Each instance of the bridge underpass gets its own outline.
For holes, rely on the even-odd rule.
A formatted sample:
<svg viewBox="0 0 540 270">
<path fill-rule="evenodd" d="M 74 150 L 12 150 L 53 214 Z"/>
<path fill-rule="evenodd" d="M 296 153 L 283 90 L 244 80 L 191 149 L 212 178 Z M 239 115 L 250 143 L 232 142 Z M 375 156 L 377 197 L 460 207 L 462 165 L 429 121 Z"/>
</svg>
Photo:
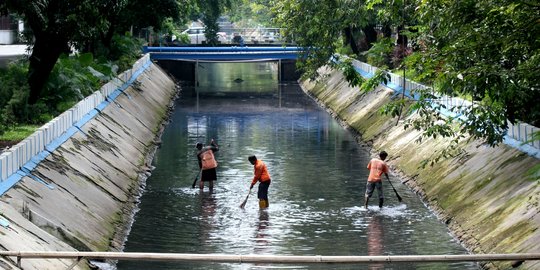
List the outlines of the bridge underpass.
<svg viewBox="0 0 540 270">
<path fill-rule="evenodd" d="M 296 62 L 303 52 L 302 48 L 298 47 L 241 47 L 233 46 L 231 47 L 144 47 L 144 53 L 150 53 L 150 58 L 171 75 L 178 80 L 193 84 L 196 80 L 200 65 L 198 63 L 235 63 L 258 62 L 277 62 L 278 82 L 298 81 L 301 74 L 296 69 Z"/>
</svg>

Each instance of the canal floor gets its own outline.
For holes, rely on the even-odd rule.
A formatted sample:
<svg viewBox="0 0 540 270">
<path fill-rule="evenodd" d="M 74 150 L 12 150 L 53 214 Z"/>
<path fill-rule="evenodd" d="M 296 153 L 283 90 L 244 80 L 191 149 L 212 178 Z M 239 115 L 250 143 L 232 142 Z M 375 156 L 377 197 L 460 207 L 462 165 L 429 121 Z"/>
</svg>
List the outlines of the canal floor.
<svg viewBox="0 0 540 270">
<path fill-rule="evenodd" d="M 337 255 L 399 255 L 464 254 L 468 253 L 449 233 L 448 229 L 425 206 L 416 195 L 405 187 L 395 175 L 390 178 L 404 201 L 399 203 L 389 184 L 384 182 L 385 206 L 379 210 L 374 196 L 367 210 L 362 207 L 368 170 L 366 166 L 371 156 L 369 148 L 358 143 L 352 133 L 343 127 L 304 93 L 297 84 L 277 84 L 264 85 L 266 90 L 252 86 L 235 91 L 214 93 L 184 89 L 162 137 L 162 144 L 153 161 L 154 171 L 147 181 L 124 251 L 129 252 L 164 252 L 210 254 Z M 385 269 L 479 269 L 475 263 L 462 262 L 442 263 L 395 263 L 352 265 L 290 265 L 119 261 L 116 269 Z M 213 137 L 219 145 L 217 179 L 214 190 L 191 188 L 193 181 L 199 171 L 195 154 L 196 142 L 209 143 Z M 238 207 L 248 194 L 253 168 L 247 159 L 249 155 L 255 155 L 267 164 L 272 180 L 269 191 L 270 208 L 259 210 L 256 192 L 251 193 L 245 209 Z"/>
</svg>

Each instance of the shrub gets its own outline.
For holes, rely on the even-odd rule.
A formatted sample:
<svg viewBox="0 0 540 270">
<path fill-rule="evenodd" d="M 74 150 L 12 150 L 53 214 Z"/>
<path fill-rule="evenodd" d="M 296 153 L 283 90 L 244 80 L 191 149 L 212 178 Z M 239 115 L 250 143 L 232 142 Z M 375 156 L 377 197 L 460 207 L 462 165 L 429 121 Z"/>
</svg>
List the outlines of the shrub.
<svg viewBox="0 0 540 270">
<path fill-rule="evenodd" d="M 29 118 L 27 105 L 27 99 L 29 92 L 29 88 L 27 84 L 27 78 L 28 66 L 27 61 L 21 60 L 12 63 L 5 69 L 0 71 L 0 135 L 4 133 L 8 128 L 20 122 L 25 122 Z"/>
</svg>

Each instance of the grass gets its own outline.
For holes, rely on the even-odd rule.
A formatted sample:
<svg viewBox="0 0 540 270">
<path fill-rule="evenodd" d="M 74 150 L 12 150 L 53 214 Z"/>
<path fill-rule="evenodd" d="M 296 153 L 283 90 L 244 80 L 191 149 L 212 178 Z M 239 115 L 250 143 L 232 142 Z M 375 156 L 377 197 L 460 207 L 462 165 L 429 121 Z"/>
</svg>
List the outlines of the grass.
<svg viewBox="0 0 540 270">
<path fill-rule="evenodd" d="M 40 126 L 36 125 L 22 125 L 11 128 L 10 128 L 2 135 L 0 135 L 0 141 L 21 141 L 23 140 L 37 130 Z"/>
</svg>

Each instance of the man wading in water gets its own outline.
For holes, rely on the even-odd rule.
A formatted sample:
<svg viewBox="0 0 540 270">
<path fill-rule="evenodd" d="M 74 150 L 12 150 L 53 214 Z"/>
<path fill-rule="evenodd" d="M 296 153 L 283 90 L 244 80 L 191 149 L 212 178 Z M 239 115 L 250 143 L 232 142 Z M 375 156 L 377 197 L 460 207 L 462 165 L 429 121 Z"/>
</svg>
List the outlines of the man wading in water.
<svg viewBox="0 0 540 270">
<path fill-rule="evenodd" d="M 213 138 L 209 146 L 203 147 L 203 144 L 199 142 L 195 145 L 198 150 L 197 155 L 199 167 L 201 170 L 201 180 L 199 186 L 201 190 L 204 188 L 204 182 L 209 182 L 209 189 L 212 190 L 213 188 L 213 181 L 217 180 L 216 169 L 218 165 L 213 153 L 219 151 L 219 146 L 215 142 Z"/>
<path fill-rule="evenodd" d="M 260 182 L 258 188 L 258 193 L 257 193 L 259 200 L 259 205 L 261 209 L 268 208 L 269 206 L 268 195 L 268 191 L 271 180 L 267 168 L 265 164 L 262 160 L 259 160 L 253 155 L 248 157 L 249 162 L 254 166 L 254 175 L 253 179 L 251 183 L 250 190 L 252 189 L 257 182 Z"/>
<path fill-rule="evenodd" d="M 374 158 L 368 163 L 367 167 L 370 171 L 366 187 L 365 200 L 364 206 L 367 210 L 369 198 L 371 197 L 376 187 L 379 199 L 379 207 L 382 208 L 384 200 L 382 185 L 382 179 L 381 177 L 383 173 L 385 174 L 387 179 L 389 178 L 388 175 L 389 170 L 387 165 L 384 161 L 388 155 L 385 151 L 381 151 L 379 155 L 380 159 Z"/>
</svg>

